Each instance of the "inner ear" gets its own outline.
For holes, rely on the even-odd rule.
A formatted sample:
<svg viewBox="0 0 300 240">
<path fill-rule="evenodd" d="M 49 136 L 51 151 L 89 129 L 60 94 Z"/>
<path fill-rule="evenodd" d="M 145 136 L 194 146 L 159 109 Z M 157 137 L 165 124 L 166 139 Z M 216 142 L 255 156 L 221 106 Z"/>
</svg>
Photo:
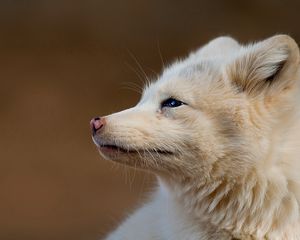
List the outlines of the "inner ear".
<svg viewBox="0 0 300 240">
<path fill-rule="evenodd" d="M 283 68 L 287 61 L 285 60 L 283 61 L 278 63 L 276 67 L 276 69 L 273 74 L 272 74 L 268 77 L 266 78 L 266 82 L 270 84 L 272 84 L 272 83 L 276 77 L 277 77 Z"/>
<path fill-rule="evenodd" d="M 280 91 L 292 84 L 296 82 L 296 72 L 299 68 L 299 50 L 297 45 L 294 40 L 287 36 L 283 35 L 279 35 L 255 44 L 243 47 L 237 56 L 229 65 L 227 69 L 227 73 L 234 86 L 240 91 L 242 91 L 252 96 L 256 96 L 268 92 Z"/>
</svg>

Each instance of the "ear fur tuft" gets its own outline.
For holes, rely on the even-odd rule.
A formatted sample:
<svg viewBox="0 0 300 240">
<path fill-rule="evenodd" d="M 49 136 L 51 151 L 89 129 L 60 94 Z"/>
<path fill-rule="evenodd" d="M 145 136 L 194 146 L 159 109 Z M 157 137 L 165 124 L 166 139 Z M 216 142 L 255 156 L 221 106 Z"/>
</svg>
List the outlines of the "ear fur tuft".
<svg viewBox="0 0 300 240">
<path fill-rule="evenodd" d="M 255 44 L 242 47 L 234 60 L 228 65 L 227 72 L 229 77 L 238 90 L 245 92 L 252 96 L 256 96 L 269 90 L 274 87 L 283 88 L 292 83 L 295 76 L 292 76 L 299 67 L 299 50 L 297 45 L 293 39 L 285 35 L 277 35 L 279 36 L 272 37 L 266 40 Z"/>
</svg>

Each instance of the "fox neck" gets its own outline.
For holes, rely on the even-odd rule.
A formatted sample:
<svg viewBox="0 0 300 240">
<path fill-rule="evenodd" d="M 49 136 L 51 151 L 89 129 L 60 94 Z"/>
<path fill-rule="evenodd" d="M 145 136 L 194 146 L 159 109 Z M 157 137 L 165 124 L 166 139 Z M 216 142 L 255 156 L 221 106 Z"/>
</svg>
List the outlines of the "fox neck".
<svg viewBox="0 0 300 240">
<path fill-rule="evenodd" d="M 186 179 L 180 183 L 162 179 L 160 181 L 167 189 L 172 198 L 177 202 L 179 206 L 183 206 L 185 212 L 186 212 L 194 218 L 199 219 L 199 223 L 207 222 L 215 226 L 219 230 L 227 231 L 232 233 L 233 237 L 240 239 L 266 239 L 264 238 L 276 239 L 271 236 L 282 236 L 278 239 L 294 239 L 289 234 L 289 230 L 298 237 L 300 233 L 295 233 L 295 229 L 299 229 L 300 225 L 299 218 L 299 204 L 294 194 L 288 190 L 286 180 L 281 176 L 280 172 L 276 173 L 276 169 L 273 169 L 272 178 L 261 174 L 257 171 L 253 170 L 247 175 L 238 180 L 215 179 L 212 181 L 199 181 L 192 179 Z"/>
</svg>

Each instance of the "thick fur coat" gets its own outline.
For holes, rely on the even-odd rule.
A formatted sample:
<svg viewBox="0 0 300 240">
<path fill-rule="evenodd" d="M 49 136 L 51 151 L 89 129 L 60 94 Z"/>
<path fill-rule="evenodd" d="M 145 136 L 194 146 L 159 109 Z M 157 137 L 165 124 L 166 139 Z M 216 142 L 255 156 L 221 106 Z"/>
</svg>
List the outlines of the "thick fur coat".
<svg viewBox="0 0 300 240">
<path fill-rule="evenodd" d="M 239 239 L 300 240 L 300 147 L 299 90 L 300 77 L 299 52 L 298 46 L 290 36 L 278 35 L 262 41 L 246 45 L 242 45 L 230 37 L 218 37 L 184 59 L 177 61 L 165 69 L 158 79 L 146 87 L 139 103 L 133 108 L 101 118 L 101 128 L 94 127 L 93 139 L 103 157 L 113 161 L 146 170 L 155 174 L 158 179 L 158 189 L 153 194 L 150 200 L 123 222 L 107 239 L 112 240 L 217 240 Z"/>
</svg>

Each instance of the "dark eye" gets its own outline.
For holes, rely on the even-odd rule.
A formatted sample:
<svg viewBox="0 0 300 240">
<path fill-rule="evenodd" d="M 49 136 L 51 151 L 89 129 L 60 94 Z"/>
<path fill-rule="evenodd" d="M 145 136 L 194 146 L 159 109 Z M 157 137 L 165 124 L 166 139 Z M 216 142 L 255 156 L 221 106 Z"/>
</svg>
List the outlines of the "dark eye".
<svg viewBox="0 0 300 240">
<path fill-rule="evenodd" d="M 167 99 L 161 103 L 161 108 L 167 107 L 172 108 L 178 107 L 184 104 L 186 104 L 182 102 L 173 98 L 168 98 L 170 99 Z"/>
</svg>

